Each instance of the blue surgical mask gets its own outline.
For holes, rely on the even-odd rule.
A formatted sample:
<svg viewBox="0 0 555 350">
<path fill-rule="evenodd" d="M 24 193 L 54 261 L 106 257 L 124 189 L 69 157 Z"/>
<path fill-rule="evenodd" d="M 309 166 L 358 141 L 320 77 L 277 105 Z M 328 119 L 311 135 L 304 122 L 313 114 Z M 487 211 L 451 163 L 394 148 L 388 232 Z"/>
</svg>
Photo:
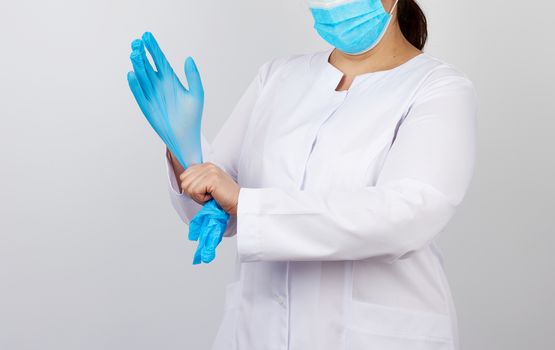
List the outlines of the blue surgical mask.
<svg viewBox="0 0 555 350">
<path fill-rule="evenodd" d="M 389 13 L 384 10 L 381 0 L 307 0 L 312 14 L 315 21 L 314 26 L 320 36 L 331 45 L 345 53 L 353 55 L 361 54 L 370 50 L 378 44 L 387 30 L 392 17 L 391 15 L 397 4 L 397 0 Z"/>
</svg>

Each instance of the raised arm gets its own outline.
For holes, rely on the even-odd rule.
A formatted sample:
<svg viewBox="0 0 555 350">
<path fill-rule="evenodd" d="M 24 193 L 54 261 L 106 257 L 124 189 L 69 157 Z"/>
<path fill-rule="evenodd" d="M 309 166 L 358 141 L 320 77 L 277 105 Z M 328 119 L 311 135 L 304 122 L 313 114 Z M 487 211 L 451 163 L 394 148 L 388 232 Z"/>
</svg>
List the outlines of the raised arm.
<svg viewBox="0 0 555 350">
<path fill-rule="evenodd" d="M 201 143 L 203 151 L 203 160 L 211 162 L 217 165 L 230 175 L 237 182 L 237 164 L 241 149 L 245 131 L 259 92 L 262 82 L 263 75 L 267 65 L 265 64 L 259 70 L 258 74 L 249 85 L 232 112 L 217 134 L 212 143 L 209 142 L 203 134 L 201 138 Z M 196 214 L 202 207 L 188 196 L 181 193 L 178 177 L 184 170 L 180 167 L 174 167 L 175 161 L 168 152 L 166 156 L 169 181 L 169 191 L 172 204 L 180 217 L 187 224 Z M 236 216 L 231 214 L 224 237 L 229 237 L 236 234 Z"/>
</svg>

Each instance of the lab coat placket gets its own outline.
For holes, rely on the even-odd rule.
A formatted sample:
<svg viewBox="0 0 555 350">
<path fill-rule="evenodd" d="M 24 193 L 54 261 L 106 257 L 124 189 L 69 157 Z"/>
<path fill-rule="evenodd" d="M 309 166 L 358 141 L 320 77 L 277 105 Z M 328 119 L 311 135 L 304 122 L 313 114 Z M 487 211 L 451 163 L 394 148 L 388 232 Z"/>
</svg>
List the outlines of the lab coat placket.
<svg viewBox="0 0 555 350">
<path fill-rule="evenodd" d="M 282 186 L 298 189 L 304 188 L 306 166 L 316 145 L 320 129 L 334 114 L 344 101 L 348 91 L 334 91 L 342 76 L 338 70 L 325 70 L 307 87 L 301 104 L 297 106 L 293 114 L 289 114 L 286 120 L 274 121 L 274 125 L 279 126 L 284 130 L 300 128 L 306 129 L 303 137 L 292 141 L 291 150 L 279 150 L 274 144 L 274 138 L 270 137 L 271 142 L 262 150 L 267 151 L 254 157 L 243 158 L 245 163 L 240 173 L 242 186 L 247 187 L 261 187 Z M 288 350 L 290 333 L 290 304 L 289 285 L 290 261 L 274 261 L 242 264 L 242 281 L 258 281 L 256 286 L 247 284 L 243 285 L 236 335 L 236 349 L 255 349 Z M 262 144 L 261 138 L 267 139 L 268 135 L 253 127 L 246 137 L 246 144 Z M 321 107 L 315 116 L 314 109 L 315 101 L 319 101 Z M 281 162 L 288 162 L 283 167 L 275 168 Z M 282 171 L 282 169 L 296 170 L 296 172 Z M 260 332 L 268 332 L 267 336 L 261 336 Z M 276 130 L 265 130 L 265 132 L 276 132 Z M 258 343 L 262 339 L 266 339 L 265 343 Z M 268 298 L 273 299 L 272 303 L 267 302 Z M 284 160 L 283 151 L 288 156 Z"/>
</svg>

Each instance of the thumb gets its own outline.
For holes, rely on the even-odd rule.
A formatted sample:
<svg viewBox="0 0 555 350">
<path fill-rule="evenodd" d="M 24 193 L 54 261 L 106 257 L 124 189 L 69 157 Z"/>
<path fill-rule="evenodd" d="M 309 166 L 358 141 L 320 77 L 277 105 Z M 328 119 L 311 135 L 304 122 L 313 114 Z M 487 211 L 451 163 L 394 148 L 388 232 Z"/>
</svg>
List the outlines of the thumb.
<svg viewBox="0 0 555 350">
<path fill-rule="evenodd" d="M 189 56 L 186 60 L 184 69 L 187 80 L 189 91 L 195 96 L 202 98 L 204 97 L 204 92 L 201 77 L 195 62 L 194 62 L 193 58 Z"/>
</svg>

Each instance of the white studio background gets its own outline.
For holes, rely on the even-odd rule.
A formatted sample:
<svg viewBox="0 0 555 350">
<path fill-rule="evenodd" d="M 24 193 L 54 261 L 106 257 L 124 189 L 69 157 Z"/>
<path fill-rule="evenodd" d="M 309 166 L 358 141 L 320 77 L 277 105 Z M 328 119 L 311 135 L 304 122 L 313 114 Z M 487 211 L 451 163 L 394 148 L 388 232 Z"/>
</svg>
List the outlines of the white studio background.
<svg viewBox="0 0 555 350">
<path fill-rule="evenodd" d="M 205 81 L 206 101 L 203 130 L 211 141 L 261 64 L 269 59 L 327 48 L 312 29 L 312 22 L 303 0 L 182 1 L 0 0 L 0 349 L 82 350 L 95 349 L 209 349 L 223 313 L 223 286 L 232 279 L 236 238 L 227 239 L 219 246 L 217 259 L 209 265 L 191 265 L 195 244 L 187 240 L 187 229 L 170 206 L 167 194 L 163 146 L 140 113 L 127 86 L 126 74 L 130 69 L 130 42 L 147 30 L 154 32 L 175 70 L 182 76 L 184 58 L 194 56 Z M 457 308 L 463 349 L 481 350 L 554 349 L 555 301 L 553 216 L 555 166 L 553 162 L 555 114 L 552 109 L 555 98 L 554 49 L 550 16 L 555 10 L 552 2 L 421 0 L 430 21 L 429 53 L 455 65 L 473 80 L 481 97 L 478 162 L 473 184 L 457 215 L 440 239 Z"/>
</svg>

